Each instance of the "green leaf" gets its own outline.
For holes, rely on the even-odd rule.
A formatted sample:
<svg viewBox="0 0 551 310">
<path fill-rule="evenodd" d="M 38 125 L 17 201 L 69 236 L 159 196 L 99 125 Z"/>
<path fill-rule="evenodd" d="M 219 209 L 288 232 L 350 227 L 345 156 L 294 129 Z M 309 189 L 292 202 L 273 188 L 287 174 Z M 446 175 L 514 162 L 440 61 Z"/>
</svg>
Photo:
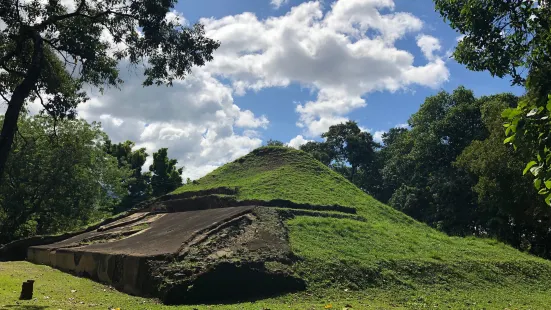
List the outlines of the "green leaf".
<svg viewBox="0 0 551 310">
<path fill-rule="evenodd" d="M 505 144 L 510 143 L 515 140 L 514 139 L 515 136 L 513 136 L 515 135 L 511 136 L 505 139 L 503 143 Z"/>
<path fill-rule="evenodd" d="M 551 180 L 548 180 L 544 182 L 545 185 L 547 189 L 551 189 Z"/>
<path fill-rule="evenodd" d="M 538 176 L 541 170 L 541 166 L 535 166 L 531 168 L 530 167 L 530 172 L 536 177 Z"/>
<path fill-rule="evenodd" d="M 541 187 L 541 179 L 537 178 L 539 179 L 534 179 L 534 185 L 537 190 L 539 190 Z"/>
<path fill-rule="evenodd" d="M 538 163 L 536 161 L 532 161 L 528 163 L 523 171 L 523 175 L 525 175 L 530 169 L 530 168 L 536 164 Z"/>
<path fill-rule="evenodd" d="M 551 194 L 549 194 L 545 199 L 545 203 L 549 206 L 551 206 Z"/>
</svg>

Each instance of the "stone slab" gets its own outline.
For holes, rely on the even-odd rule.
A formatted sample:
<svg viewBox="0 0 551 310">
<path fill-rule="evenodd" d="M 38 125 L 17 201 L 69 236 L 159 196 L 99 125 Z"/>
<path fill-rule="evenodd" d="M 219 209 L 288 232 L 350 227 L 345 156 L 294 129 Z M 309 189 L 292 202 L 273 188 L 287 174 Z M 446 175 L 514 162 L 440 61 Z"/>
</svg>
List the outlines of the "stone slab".
<svg viewBox="0 0 551 310">
<path fill-rule="evenodd" d="M 235 207 L 162 214 L 152 214 L 144 217 L 142 221 L 147 223 L 147 218 L 153 216 L 158 217 L 150 223 L 150 227 L 126 238 L 110 242 L 83 245 L 79 245 L 81 241 L 125 228 L 121 226 L 106 230 L 89 232 L 52 244 L 38 246 L 30 248 L 49 250 L 68 250 L 78 252 L 101 253 L 112 255 L 126 255 L 142 257 L 153 257 L 161 255 L 171 255 L 177 253 L 179 249 L 197 233 L 212 226 L 218 225 L 234 217 L 252 211 L 253 206 Z M 115 227 L 117 222 L 110 225 Z M 141 222 L 132 222 L 136 224 Z M 130 219 L 122 219 L 121 221 Z"/>
</svg>

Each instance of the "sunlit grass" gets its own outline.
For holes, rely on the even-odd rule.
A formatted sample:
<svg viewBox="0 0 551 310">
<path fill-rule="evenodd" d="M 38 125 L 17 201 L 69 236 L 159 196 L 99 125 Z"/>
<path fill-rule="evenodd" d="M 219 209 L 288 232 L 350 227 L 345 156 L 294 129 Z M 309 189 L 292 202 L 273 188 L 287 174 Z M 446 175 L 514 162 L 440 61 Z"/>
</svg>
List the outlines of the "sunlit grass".
<svg viewBox="0 0 551 310">
<path fill-rule="evenodd" d="M 259 301 L 228 305 L 184 306 L 180 309 L 322 309 L 330 303 L 333 309 L 341 309 L 348 304 L 360 309 L 551 309 L 551 262 L 524 253 L 491 239 L 452 237 L 431 228 L 375 200 L 305 153 L 286 148 L 261 148 L 234 162 L 217 169 L 194 184 L 184 186 L 175 193 L 221 187 L 238 188 L 237 199 L 285 199 L 300 203 L 327 205 L 335 204 L 356 208 L 358 215 L 365 217 L 365 222 L 344 219 L 298 216 L 287 222 L 291 247 L 299 259 L 294 265 L 295 272 L 307 280 L 309 291 Z M 29 278 L 36 278 L 37 301 L 21 302 L 25 305 L 47 306 L 56 309 L 92 308 L 103 309 L 110 307 L 125 309 L 167 309 L 153 300 L 128 296 L 86 279 L 77 278 L 44 266 L 38 266 L 23 262 L 0 263 L 0 305 L 16 305 L 21 282 Z"/>
</svg>

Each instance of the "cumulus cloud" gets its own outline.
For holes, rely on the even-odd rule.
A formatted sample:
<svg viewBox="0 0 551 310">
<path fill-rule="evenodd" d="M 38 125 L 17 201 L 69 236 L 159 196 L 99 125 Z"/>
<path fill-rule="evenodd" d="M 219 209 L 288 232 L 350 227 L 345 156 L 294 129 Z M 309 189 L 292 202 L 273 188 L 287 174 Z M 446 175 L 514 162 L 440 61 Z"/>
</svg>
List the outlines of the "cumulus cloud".
<svg viewBox="0 0 551 310">
<path fill-rule="evenodd" d="M 269 122 L 265 116 L 256 117 L 252 111 L 240 109 L 234 102 L 231 88 L 225 85 L 200 68 L 195 68 L 192 74 L 184 80 L 177 81 L 173 87 L 141 87 L 142 76 L 141 71 L 131 72 L 123 70 L 125 83 L 121 90 L 109 89 L 102 95 L 91 91 L 91 100 L 79 107 L 79 115 L 90 121 L 100 121 L 104 129 L 113 141 L 123 141 L 128 139 L 136 142 L 138 147 L 145 147 L 150 154 L 162 147 L 168 147 L 170 156 L 177 159 L 186 168 L 184 176 L 194 179 L 227 162 L 242 156 L 263 143 L 258 134 L 246 129 L 241 135 L 235 131 L 234 127 L 251 128 L 265 128 Z"/>
<path fill-rule="evenodd" d="M 301 148 L 299 147 L 313 140 L 306 140 L 302 135 L 297 135 L 297 136 L 290 140 L 288 144 L 287 142 L 287 146 L 297 149 Z"/>
<path fill-rule="evenodd" d="M 127 66 L 121 65 L 124 83 L 120 90 L 107 90 L 104 95 L 92 92 L 90 101 L 78 108 L 80 115 L 90 121 L 101 121 L 103 127 L 115 142 L 131 139 L 151 153 L 161 147 L 169 147 L 169 155 L 185 166 L 185 177 L 197 178 L 217 167 L 240 156 L 261 145 L 262 131 L 269 126 L 269 117 L 239 107 L 239 95 L 271 87 L 285 87 L 295 82 L 316 94 L 314 100 L 296 104 L 297 125 L 303 132 L 287 143 L 294 148 L 326 131 L 331 125 L 347 121 L 348 115 L 365 106 L 367 94 L 377 91 L 398 91 L 414 86 L 438 87 L 450 77 L 446 64 L 438 53 L 441 49 L 438 39 L 421 33 L 424 23 L 417 17 L 407 12 L 396 12 L 394 0 L 339 0 L 324 8 L 323 1 L 304 2 L 291 8 L 285 15 L 260 19 L 253 13 L 245 13 L 218 18 L 201 19 L 207 36 L 220 41 L 223 45 L 214 53 L 214 60 L 203 67 L 195 69 L 184 81 L 174 81 L 174 87 L 141 87 L 142 73 L 139 68 L 134 72 L 127 72 Z M 404 38 L 414 38 L 426 59 L 425 63 L 414 61 L 413 52 L 396 47 L 396 41 Z M 186 23 L 184 16 L 177 12 L 167 14 L 167 19 Z M 271 0 L 273 7 L 281 7 L 288 0 Z M 104 40 L 112 40 L 107 33 Z"/>
<path fill-rule="evenodd" d="M 383 141 L 383 134 L 387 132 L 384 131 L 376 131 L 373 135 L 373 140 L 378 143 L 382 143 Z"/>
<path fill-rule="evenodd" d="M 235 124 L 236 126 L 241 127 L 254 128 L 263 127 L 261 128 L 266 128 L 269 123 L 269 121 L 266 116 L 262 115 L 260 118 L 256 118 L 252 111 L 248 110 L 244 110 L 246 111 L 239 111 L 239 115 Z"/>
<path fill-rule="evenodd" d="M 276 9 L 280 8 L 282 5 L 287 3 L 289 1 L 287 0 L 271 0 L 271 5 Z"/>
<path fill-rule="evenodd" d="M 438 39 L 434 37 L 428 35 L 424 35 L 424 34 L 417 37 L 417 44 L 420 48 L 424 55 L 428 60 L 433 60 L 438 57 L 436 56 L 435 56 L 434 52 L 441 50 L 441 46 Z"/>
<path fill-rule="evenodd" d="M 166 15 L 165 19 L 169 22 L 173 22 L 182 25 L 186 25 L 187 23 L 187 21 L 183 15 L 183 14 L 177 11 L 174 10 L 166 14 L 168 15 Z"/>
<path fill-rule="evenodd" d="M 292 83 L 298 83 L 317 92 L 317 100 L 297 105 L 296 110 L 299 116 L 298 126 L 304 128 L 304 136 L 316 136 L 327 130 L 329 126 L 347 119 L 347 114 L 366 105 L 365 95 L 375 91 L 396 91 L 414 85 L 438 87 L 449 78 L 449 73 L 444 61 L 436 53 L 440 48 L 440 43 L 436 38 L 426 35 L 419 36 L 418 44 L 428 61 L 425 65 L 414 66 L 414 57 L 411 52 L 397 48 L 394 44 L 397 40 L 417 33 L 423 28 L 423 22 L 412 14 L 394 11 L 394 0 L 340 0 L 333 3 L 329 10 L 324 13 L 321 1 L 305 2 L 294 7 L 283 16 L 260 19 L 252 12 L 215 19 L 202 19 L 207 35 L 222 42 L 222 47 L 214 54 L 214 61 L 207 65 L 206 71 L 229 80 L 235 93 L 240 94 L 269 87 L 284 87 Z"/>
</svg>

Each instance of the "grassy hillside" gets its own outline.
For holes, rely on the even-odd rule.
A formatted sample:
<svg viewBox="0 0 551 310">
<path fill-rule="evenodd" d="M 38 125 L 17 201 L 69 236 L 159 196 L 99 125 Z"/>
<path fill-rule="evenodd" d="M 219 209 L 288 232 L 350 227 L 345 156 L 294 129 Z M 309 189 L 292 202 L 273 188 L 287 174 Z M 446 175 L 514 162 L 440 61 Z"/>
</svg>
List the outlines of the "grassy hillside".
<svg viewBox="0 0 551 310">
<path fill-rule="evenodd" d="M 288 148 L 267 147 L 259 149 L 214 171 L 194 184 L 186 185 L 174 192 L 178 193 L 221 187 L 238 188 L 237 199 L 287 199 L 295 202 L 325 205 L 336 204 L 355 208 L 358 214 L 365 218 L 366 222 L 344 219 L 299 216 L 287 222 L 291 245 L 295 254 L 301 258 L 295 265 L 295 271 L 308 281 L 309 291 L 259 301 L 228 305 L 196 306 L 182 306 L 177 309 L 323 309 L 330 304 L 332 309 L 342 309 L 349 304 L 355 309 L 551 309 L 551 262 L 523 253 L 492 239 L 449 237 L 375 200 L 354 186 L 341 176 L 311 158 L 308 154 Z M 76 278 L 45 266 L 38 266 L 23 262 L 0 263 L 0 309 L 88 308 L 101 309 L 108 307 L 127 309 L 169 309 L 152 300 L 128 296 L 86 279 Z M 29 278 L 37 279 L 37 300 L 16 304 L 21 281 Z"/>
<path fill-rule="evenodd" d="M 491 239 L 451 237 L 414 220 L 402 213 L 377 201 L 357 188 L 340 175 L 332 171 L 306 153 L 288 148 L 274 147 L 259 148 L 247 155 L 216 170 L 199 180 L 197 184 L 186 185 L 176 190 L 175 193 L 221 187 L 238 187 L 238 199 L 287 199 L 299 203 L 326 204 L 337 204 L 354 208 L 368 221 L 360 222 L 346 219 L 297 217 L 288 222 L 291 245 L 295 253 L 304 259 L 297 267 L 297 272 L 304 275 L 312 287 L 337 287 L 353 289 L 372 287 L 386 287 L 417 288 L 425 285 L 440 286 L 444 289 L 477 287 L 483 289 L 496 285 L 530 285 L 546 287 L 551 283 L 551 262 L 524 253 Z"/>
</svg>

